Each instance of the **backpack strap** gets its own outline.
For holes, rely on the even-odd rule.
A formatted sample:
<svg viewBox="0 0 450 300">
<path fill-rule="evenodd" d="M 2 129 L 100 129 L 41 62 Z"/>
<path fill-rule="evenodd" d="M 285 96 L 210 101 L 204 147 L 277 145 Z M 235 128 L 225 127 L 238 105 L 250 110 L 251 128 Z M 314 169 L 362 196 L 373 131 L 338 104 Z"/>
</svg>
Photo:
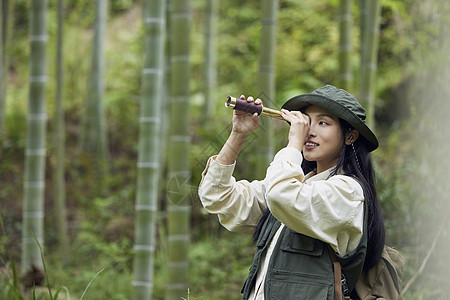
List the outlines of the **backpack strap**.
<svg viewBox="0 0 450 300">
<path fill-rule="evenodd" d="M 402 291 L 402 284 L 401 280 L 403 276 L 403 260 L 399 252 L 393 248 L 385 245 L 381 258 L 385 261 L 386 267 L 389 272 L 391 276 L 396 290 L 397 290 L 400 295 Z"/>
<path fill-rule="evenodd" d="M 345 280 L 343 277 L 341 265 L 336 256 L 333 249 L 332 249 L 330 245 L 328 251 L 333 264 L 334 278 L 335 299 L 340 300 L 342 299 L 343 289 L 343 280 L 345 285 L 346 285 Z M 350 296 L 344 296 L 344 300 L 350 300 Z"/>
</svg>

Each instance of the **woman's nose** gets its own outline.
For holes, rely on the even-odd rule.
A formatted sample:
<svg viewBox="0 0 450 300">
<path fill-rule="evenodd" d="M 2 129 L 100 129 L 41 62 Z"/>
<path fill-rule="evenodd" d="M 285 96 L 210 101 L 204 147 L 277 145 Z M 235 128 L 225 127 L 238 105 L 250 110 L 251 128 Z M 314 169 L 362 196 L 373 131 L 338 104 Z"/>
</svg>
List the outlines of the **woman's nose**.
<svg viewBox="0 0 450 300">
<path fill-rule="evenodd" d="M 308 137 L 310 136 L 314 136 L 312 137 L 316 136 L 316 134 L 315 129 L 313 125 L 311 125 L 308 132 Z"/>
</svg>

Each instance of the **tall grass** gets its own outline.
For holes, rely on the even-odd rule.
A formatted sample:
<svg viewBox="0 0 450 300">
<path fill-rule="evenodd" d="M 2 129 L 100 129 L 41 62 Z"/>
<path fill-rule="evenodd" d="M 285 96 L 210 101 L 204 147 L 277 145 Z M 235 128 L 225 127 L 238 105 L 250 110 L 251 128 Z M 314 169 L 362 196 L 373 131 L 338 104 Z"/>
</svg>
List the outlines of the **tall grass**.
<svg viewBox="0 0 450 300">
<path fill-rule="evenodd" d="M 64 286 L 59 287 L 55 290 L 52 290 L 42 247 L 35 235 L 34 239 L 39 248 L 44 270 L 44 273 L 47 286 L 46 285 L 47 290 L 42 292 L 34 283 L 31 291 L 27 291 L 22 288 L 16 268 L 16 267 L 13 261 L 9 263 L 9 267 L 0 270 L 0 289 L 2 292 L 0 295 L 0 299 L 13 300 L 11 299 L 21 300 L 28 299 L 27 294 L 31 292 L 31 300 L 42 299 L 49 299 L 51 300 L 66 299 L 70 300 L 71 298 L 68 287 Z M 106 269 L 103 268 L 95 274 L 86 287 L 79 299 L 82 300 L 86 294 L 89 288 L 98 275 Z M 3 233 L 5 233 L 2 217 L 0 213 L 0 227 Z M 63 297 L 59 297 L 62 290 L 65 293 Z M 1 261 L 2 264 L 7 265 L 4 261 Z"/>
</svg>

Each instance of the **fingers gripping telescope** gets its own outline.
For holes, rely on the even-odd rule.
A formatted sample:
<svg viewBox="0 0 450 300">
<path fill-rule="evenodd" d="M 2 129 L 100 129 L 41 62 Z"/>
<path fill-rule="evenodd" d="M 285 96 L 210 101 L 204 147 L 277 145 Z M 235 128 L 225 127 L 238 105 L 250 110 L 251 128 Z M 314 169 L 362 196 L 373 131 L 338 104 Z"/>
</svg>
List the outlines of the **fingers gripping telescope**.
<svg viewBox="0 0 450 300">
<path fill-rule="evenodd" d="M 281 111 L 265 107 L 261 104 L 256 104 L 253 102 L 249 102 L 245 100 L 229 96 L 228 95 L 226 103 L 225 101 L 225 107 L 230 108 L 241 111 L 246 112 L 251 114 L 258 113 L 258 115 L 262 115 L 271 117 L 276 119 L 283 120 L 281 116 Z"/>
</svg>

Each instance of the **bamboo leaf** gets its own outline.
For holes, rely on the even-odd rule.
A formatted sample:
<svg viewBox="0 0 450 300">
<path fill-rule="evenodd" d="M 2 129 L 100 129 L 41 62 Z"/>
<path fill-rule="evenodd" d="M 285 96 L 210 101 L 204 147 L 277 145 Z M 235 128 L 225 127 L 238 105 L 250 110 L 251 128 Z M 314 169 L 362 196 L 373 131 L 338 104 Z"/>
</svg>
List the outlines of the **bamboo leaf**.
<svg viewBox="0 0 450 300">
<path fill-rule="evenodd" d="M 43 249 L 42 249 L 41 245 L 36 237 L 33 231 L 33 235 L 34 239 L 37 244 L 39 248 L 42 262 L 44 270 L 45 277 L 47 282 L 47 286 L 50 297 L 50 299 L 53 299 L 52 292 L 50 286 L 50 281 L 48 275 L 46 266 L 43 253 Z"/>
<path fill-rule="evenodd" d="M 90 281 L 86 287 L 83 293 L 80 298 L 80 300 L 81 300 L 85 297 L 84 296 L 92 283 L 99 274 L 104 271 L 105 268 L 102 269 L 94 275 L 94 276 Z"/>
<path fill-rule="evenodd" d="M 16 268 L 14 262 L 11 262 L 11 266 L 13 278 L 13 292 L 19 297 L 16 299 L 22 299 L 22 297 L 20 293 L 20 290 L 18 278 Z"/>
<path fill-rule="evenodd" d="M 64 290 L 66 295 L 66 299 L 69 300 L 70 300 L 70 294 L 68 288 L 64 286 L 58 288 L 53 299 L 56 300 L 58 299 L 58 296 L 61 291 Z"/>
<path fill-rule="evenodd" d="M 14 262 L 11 261 L 10 266 L 11 266 L 12 276 L 12 283 L 10 282 L 7 283 L 8 289 L 8 291 L 6 299 L 9 299 L 8 296 L 10 293 L 14 294 L 15 298 L 19 300 L 23 299 L 22 294 L 21 296 L 18 278 L 16 268 Z"/>
</svg>

